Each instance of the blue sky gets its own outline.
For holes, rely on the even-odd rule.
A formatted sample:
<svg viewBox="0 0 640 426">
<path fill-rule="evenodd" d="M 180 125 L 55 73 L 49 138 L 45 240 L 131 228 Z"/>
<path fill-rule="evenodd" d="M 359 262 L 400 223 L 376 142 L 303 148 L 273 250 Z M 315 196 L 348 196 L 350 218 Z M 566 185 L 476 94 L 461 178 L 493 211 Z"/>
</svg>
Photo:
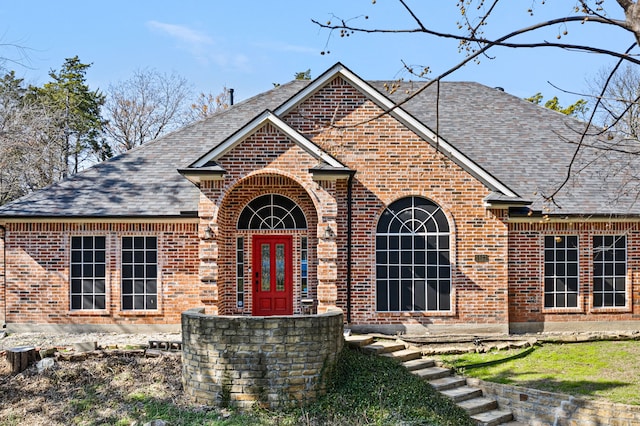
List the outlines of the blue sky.
<svg viewBox="0 0 640 426">
<path fill-rule="evenodd" d="M 312 18 L 322 21 L 359 17 L 351 22 L 378 27 L 416 27 L 396 0 L 334 0 L 312 1 L 195 0 L 167 1 L 118 0 L 102 1 L 39 0 L 17 1 L 0 0 L 0 43 L 16 43 L 28 48 L 27 66 L 4 64 L 32 84 L 41 84 L 48 80 L 47 74 L 50 69 L 59 69 L 65 58 L 78 55 L 83 62 L 93 64 L 86 76 L 91 89 L 105 89 L 109 84 L 127 79 L 137 70 L 146 68 L 168 73 L 175 72 L 188 80 L 197 92 L 218 93 L 223 86 L 235 88 L 236 100 L 242 100 L 292 79 L 295 72 L 310 69 L 314 78 L 339 60 L 365 79 L 395 79 L 402 67 L 401 61 L 430 66 L 434 76 L 464 59 L 454 43 L 419 35 L 353 35 L 344 39 L 320 29 L 311 22 Z M 565 104 L 576 98 L 552 89 L 548 81 L 566 90 L 578 92 L 585 90 L 585 80 L 592 78 L 603 65 L 613 63 L 610 58 L 549 49 L 527 50 L 500 49 L 492 52 L 493 60 L 483 58 L 480 64 L 470 64 L 447 80 L 477 81 L 492 87 L 499 86 L 516 96 L 525 97 L 541 92 L 547 97 L 558 95 Z M 487 28 L 487 36 L 497 36 L 544 19 L 572 14 L 573 0 L 557 1 L 542 5 L 539 0 L 505 1 L 500 3 L 507 8 L 499 11 Z M 622 30 L 609 31 L 596 25 L 573 25 L 567 28 L 569 32 L 564 41 L 625 49 L 634 40 Z M 453 0 L 408 0 L 425 23 L 445 31 L 453 31 L 459 13 Z M 535 38 L 554 41 L 564 27 L 554 27 Z M 607 1 L 611 17 L 623 16 L 616 3 Z M 530 17 L 526 9 L 535 4 L 536 15 Z M 2 56 L 14 57 L 14 53 L 4 48 Z M 330 54 L 320 55 L 322 50 L 330 50 Z"/>
</svg>

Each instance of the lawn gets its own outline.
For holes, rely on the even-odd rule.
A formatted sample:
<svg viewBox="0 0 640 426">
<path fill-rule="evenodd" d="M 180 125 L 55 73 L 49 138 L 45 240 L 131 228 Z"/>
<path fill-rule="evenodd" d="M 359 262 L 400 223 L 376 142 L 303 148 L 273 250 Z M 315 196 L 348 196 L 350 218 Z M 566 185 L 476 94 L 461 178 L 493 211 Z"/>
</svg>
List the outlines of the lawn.
<svg viewBox="0 0 640 426">
<path fill-rule="evenodd" d="M 115 356 L 78 362 L 58 362 L 55 367 L 40 374 L 33 367 L 15 376 L 9 375 L 7 368 L 0 368 L 0 425 L 133 425 L 140 425 L 159 418 L 171 425 L 207 425 L 224 426 L 257 425 L 303 425 L 307 426 L 342 425 L 440 425 L 461 426 L 473 424 L 465 412 L 437 393 L 427 384 L 411 374 L 399 364 L 391 360 L 346 349 L 341 355 L 339 364 L 329 381 L 327 395 L 312 405 L 278 412 L 258 410 L 243 414 L 188 404 L 182 391 L 180 359 L 175 357 L 150 358 Z"/>
<path fill-rule="evenodd" d="M 465 365 L 481 363 L 515 355 L 522 351 L 505 351 L 482 354 L 470 354 L 441 356 L 442 360 L 449 365 L 459 368 L 465 375 L 492 382 L 515 385 L 553 392 L 565 393 L 576 396 L 594 398 L 602 398 L 619 403 L 640 405 L 640 341 L 600 341 L 596 342 L 564 344 L 545 344 L 524 357 L 493 365 L 474 368 L 464 368 Z"/>
</svg>

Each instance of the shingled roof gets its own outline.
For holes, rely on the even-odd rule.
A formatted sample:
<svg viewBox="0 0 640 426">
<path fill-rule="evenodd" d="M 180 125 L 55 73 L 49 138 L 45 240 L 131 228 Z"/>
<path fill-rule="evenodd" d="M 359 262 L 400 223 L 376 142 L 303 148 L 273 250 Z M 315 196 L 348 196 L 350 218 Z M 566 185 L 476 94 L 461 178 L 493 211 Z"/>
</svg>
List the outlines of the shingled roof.
<svg viewBox="0 0 640 426">
<path fill-rule="evenodd" d="M 471 82 L 441 82 L 438 90 L 434 84 L 401 107 L 408 112 L 524 199 L 532 201 L 531 208 L 546 213 L 589 216 L 640 215 L 640 205 L 637 198 L 640 192 L 637 179 L 634 175 L 640 168 L 640 156 L 626 153 L 639 150 L 633 141 L 610 139 L 605 135 L 585 138 L 576 158 L 572 161 L 586 123 L 558 112 L 528 102 L 498 89 Z M 389 97 L 398 102 L 420 88 L 425 83 L 404 83 Z M 561 186 L 569 173 L 571 178 L 554 198 L 555 204 L 543 198 L 552 194 Z M 373 82 L 372 86 L 384 91 L 384 82 Z M 436 100 L 439 96 L 437 118 L 436 116 Z M 589 132 L 595 134 L 600 129 L 594 129 Z"/>
<path fill-rule="evenodd" d="M 520 99 L 500 90 L 469 82 L 445 82 L 440 84 L 437 102 L 435 84 L 401 106 L 403 110 L 426 126 L 490 176 L 511 190 L 516 196 L 493 193 L 492 198 L 498 201 L 531 202 L 534 209 L 565 215 L 640 215 L 640 206 L 636 201 L 637 191 L 629 174 L 639 169 L 640 163 L 636 156 L 624 155 L 618 152 L 582 148 L 573 166 L 572 179 L 555 198 L 557 205 L 545 204 L 542 195 L 551 194 L 565 178 L 584 124 L 577 120 Z M 267 110 L 274 110 L 305 88 L 310 82 L 294 81 L 239 103 L 224 111 L 90 168 L 67 179 L 1 207 L 0 218 L 73 218 L 192 217 L 197 209 L 200 190 L 177 171 L 186 167 L 232 136 L 236 131 Z M 423 83 L 404 83 L 391 95 L 385 91 L 385 82 L 367 82 L 383 96 L 398 101 L 419 88 Z M 587 140 L 587 144 L 612 143 Z"/>
<path fill-rule="evenodd" d="M 261 112 L 276 107 L 296 93 L 309 82 L 295 81 L 251 98 L 204 120 L 192 124 L 85 170 L 48 187 L 0 207 L 0 217 L 107 217 L 178 217 L 193 216 L 197 210 L 199 198 L 199 189 L 179 173 L 178 169 L 187 166 L 226 139 Z"/>
</svg>

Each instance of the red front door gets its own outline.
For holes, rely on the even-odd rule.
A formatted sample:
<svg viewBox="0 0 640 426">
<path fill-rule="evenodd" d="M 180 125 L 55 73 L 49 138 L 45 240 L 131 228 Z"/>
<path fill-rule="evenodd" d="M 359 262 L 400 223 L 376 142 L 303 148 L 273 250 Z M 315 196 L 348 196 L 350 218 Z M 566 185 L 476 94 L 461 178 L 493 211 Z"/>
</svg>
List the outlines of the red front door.
<svg viewBox="0 0 640 426">
<path fill-rule="evenodd" d="M 292 236 L 275 236 L 255 235 L 253 239 L 253 315 L 258 316 L 281 315 L 293 315 L 293 306 L 292 277 L 293 273 L 292 262 Z"/>
</svg>

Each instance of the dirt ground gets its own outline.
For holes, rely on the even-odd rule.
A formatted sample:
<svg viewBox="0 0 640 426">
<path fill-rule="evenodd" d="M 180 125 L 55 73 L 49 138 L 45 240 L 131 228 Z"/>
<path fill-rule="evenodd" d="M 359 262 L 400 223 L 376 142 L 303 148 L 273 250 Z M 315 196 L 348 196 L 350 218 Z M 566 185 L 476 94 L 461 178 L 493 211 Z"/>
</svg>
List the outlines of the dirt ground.
<svg viewBox="0 0 640 426">
<path fill-rule="evenodd" d="M 17 375 L 11 375 L 11 368 L 3 355 L 0 360 L 0 425 L 96 425 L 100 424 L 141 425 L 153 414 L 144 412 L 151 402 L 158 402 L 157 406 L 165 406 L 169 402 L 171 406 L 184 407 L 188 405 L 183 396 L 181 378 L 181 363 L 179 354 L 174 353 L 148 359 L 143 356 L 109 355 L 99 358 L 92 358 L 82 361 L 56 361 L 52 368 L 39 373 L 35 365 Z M 29 345 L 45 348 L 54 346 L 68 346 L 75 342 L 99 341 L 99 346 L 115 345 L 122 346 L 143 343 L 151 339 L 167 337 L 174 341 L 176 336 L 104 335 L 75 335 L 59 336 L 29 335 L 18 336 L 14 335 L 0 339 L 0 353 L 9 347 Z"/>
</svg>

